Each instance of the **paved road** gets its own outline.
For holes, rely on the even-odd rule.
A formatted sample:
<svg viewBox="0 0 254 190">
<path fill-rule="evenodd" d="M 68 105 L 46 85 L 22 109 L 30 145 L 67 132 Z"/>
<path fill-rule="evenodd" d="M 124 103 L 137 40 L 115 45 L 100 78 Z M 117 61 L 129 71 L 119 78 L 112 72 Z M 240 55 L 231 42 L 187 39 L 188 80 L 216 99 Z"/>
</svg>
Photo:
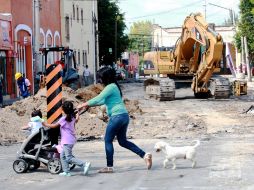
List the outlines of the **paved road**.
<svg viewBox="0 0 254 190">
<path fill-rule="evenodd" d="M 12 164 L 18 149 L 20 145 L 13 145 L 8 147 L 0 146 L 0 190 L 7 190 L 17 189 L 22 190 L 45 190 L 56 189 L 67 190 L 71 189 L 90 190 L 158 190 L 166 190 L 170 189 L 175 190 L 189 189 L 194 190 L 250 190 L 254 189 L 254 177 L 253 150 L 254 144 L 253 137 L 237 137 L 222 135 L 218 135 L 201 141 L 201 145 L 198 149 L 197 160 L 197 168 L 193 169 L 190 166 L 190 162 L 183 160 L 176 161 L 178 168 L 175 170 L 162 168 L 162 163 L 163 157 L 162 153 L 155 153 L 153 149 L 154 143 L 159 140 L 153 139 L 150 140 L 134 139 L 136 143 L 147 150 L 153 152 L 154 162 L 152 170 L 146 171 L 144 161 L 132 153 L 122 148 L 115 144 L 115 168 L 116 172 L 112 174 L 99 174 L 95 172 L 105 164 L 103 145 L 103 141 L 83 142 L 77 144 L 74 151 L 77 157 L 91 161 L 93 166 L 89 176 L 82 176 L 78 168 L 73 171 L 74 176 L 70 177 L 62 177 L 48 173 L 45 167 L 40 167 L 37 171 L 23 174 L 16 174 L 12 168 Z M 189 144 L 192 140 L 187 139 L 170 142 L 176 145 Z"/>
</svg>

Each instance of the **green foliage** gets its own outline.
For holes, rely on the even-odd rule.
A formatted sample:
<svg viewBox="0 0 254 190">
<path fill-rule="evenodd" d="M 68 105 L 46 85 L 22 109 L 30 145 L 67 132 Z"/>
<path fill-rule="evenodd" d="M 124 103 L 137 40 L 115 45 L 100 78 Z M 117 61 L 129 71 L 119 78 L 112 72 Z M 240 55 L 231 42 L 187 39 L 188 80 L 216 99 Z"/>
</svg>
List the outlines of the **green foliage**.
<svg viewBox="0 0 254 190">
<path fill-rule="evenodd" d="M 128 46 L 129 51 L 137 52 L 141 55 L 143 55 L 144 52 L 150 51 L 151 47 L 152 39 L 152 35 L 153 27 L 151 22 L 149 21 L 137 21 L 139 22 L 134 22 L 130 29 L 129 38 L 129 48 Z"/>
<path fill-rule="evenodd" d="M 254 8 L 252 8 L 252 11 L 251 11 L 254 16 Z M 250 0 L 251 3 L 254 4 L 254 0 Z"/>
<path fill-rule="evenodd" d="M 126 26 L 124 22 L 124 14 L 120 12 L 117 1 L 103 0 L 98 0 L 98 24 L 99 46 L 99 59 L 100 65 L 103 64 L 113 64 L 111 63 L 115 61 L 115 42 L 118 42 L 117 43 L 117 58 L 119 58 L 120 57 L 122 52 L 127 48 L 128 44 L 128 36 L 124 34 L 124 30 Z M 109 48 L 112 48 L 112 53 L 109 53 Z M 117 36 L 117 40 L 115 41 L 115 36 Z"/>
<path fill-rule="evenodd" d="M 238 25 L 238 29 L 239 29 L 235 37 L 237 46 L 238 49 L 241 50 L 241 36 L 246 36 L 248 43 L 249 54 L 252 61 L 254 57 L 254 17 L 253 13 L 254 7 L 254 0 L 241 0 L 240 5 L 240 21 Z"/>
</svg>

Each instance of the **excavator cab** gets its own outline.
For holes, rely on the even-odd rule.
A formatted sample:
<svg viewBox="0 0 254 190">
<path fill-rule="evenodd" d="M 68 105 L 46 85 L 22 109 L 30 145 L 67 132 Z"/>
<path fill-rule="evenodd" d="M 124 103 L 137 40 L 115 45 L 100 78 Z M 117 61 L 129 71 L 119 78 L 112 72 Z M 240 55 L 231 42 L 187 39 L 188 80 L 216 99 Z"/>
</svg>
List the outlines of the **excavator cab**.
<svg viewBox="0 0 254 190">
<path fill-rule="evenodd" d="M 45 58 L 44 60 L 46 60 L 42 64 L 45 69 L 43 73 L 40 76 L 40 80 L 39 84 L 40 88 L 44 88 L 46 84 L 46 78 L 45 74 L 48 57 L 48 53 L 53 52 L 61 52 L 61 56 L 60 60 L 55 61 L 54 64 L 58 65 L 59 64 L 61 65 L 62 69 L 61 73 L 63 78 L 63 84 L 75 90 L 77 90 L 80 86 L 79 77 L 76 60 L 75 57 L 73 50 L 68 48 L 69 47 L 51 47 L 47 48 L 41 48 L 40 51 L 44 54 Z"/>
</svg>

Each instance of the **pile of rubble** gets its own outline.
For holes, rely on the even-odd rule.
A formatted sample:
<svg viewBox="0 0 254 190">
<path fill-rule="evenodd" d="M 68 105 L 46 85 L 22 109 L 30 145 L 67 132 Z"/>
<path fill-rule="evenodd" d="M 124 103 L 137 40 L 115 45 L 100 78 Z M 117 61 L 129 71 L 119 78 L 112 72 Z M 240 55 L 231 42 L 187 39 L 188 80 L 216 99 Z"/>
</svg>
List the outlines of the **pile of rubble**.
<svg viewBox="0 0 254 190">
<path fill-rule="evenodd" d="M 26 125 L 29 121 L 31 113 L 34 109 L 39 109 L 43 112 L 43 117 L 46 118 L 47 108 L 46 93 L 46 89 L 42 89 L 35 95 L 14 103 L 10 106 L 8 106 L 1 110 L 0 119 L 1 128 L 0 133 L 0 144 L 10 144 L 16 142 L 20 142 L 25 139 L 24 133 L 21 129 L 22 126 Z M 77 124 L 76 127 L 77 137 L 82 138 L 101 137 L 104 133 L 106 125 L 107 118 L 104 106 L 90 108 L 86 113 L 85 113 L 80 116 L 80 120 Z M 95 85 L 91 85 L 85 88 L 82 88 L 75 91 L 67 87 L 63 87 L 62 94 L 63 92 L 63 101 L 68 100 L 73 102 L 75 106 L 92 98 L 99 94 L 102 90 L 104 86 L 97 84 Z M 138 101 L 125 99 L 124 101 L 129 112 L 131 117 L 135 119 L 135 114 L 139 114 L 143 112 L 138 105 Z"/>
</svg>

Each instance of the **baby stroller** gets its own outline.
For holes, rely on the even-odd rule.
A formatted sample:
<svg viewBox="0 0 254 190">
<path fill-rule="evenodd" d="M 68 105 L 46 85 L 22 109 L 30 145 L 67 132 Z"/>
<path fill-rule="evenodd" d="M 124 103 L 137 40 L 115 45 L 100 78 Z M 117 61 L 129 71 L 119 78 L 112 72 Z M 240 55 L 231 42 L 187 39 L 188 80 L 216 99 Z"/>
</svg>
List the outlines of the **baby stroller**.
<svg viewBox="0 0 254 190">
<path fill-rule="evenodd" d="M 51 147 L 50 142 L 50 140 L 48 136 L 48 129 L 43 128 L 45 127 L 41 127 L 38 131 L 29 135 L 27 139 L 23 142 L 20 149 L 17 153 L 17 158 L 13 163 L 13 168 L 16 173 L 24 173 L 28 171 L 28 170 L 33 171 L 39 168 L 41 163 L 45 164 L 47 167 L 49 172 L 53 174 L 57 174 L 61 172 L 62 168 L 60 158 L 59 160 L 60 155 L 55 147 Z M 72 169 L 76 166 L 73 163 L 71 166 L 70 164 L 70 169 Z"/>
</svg>

